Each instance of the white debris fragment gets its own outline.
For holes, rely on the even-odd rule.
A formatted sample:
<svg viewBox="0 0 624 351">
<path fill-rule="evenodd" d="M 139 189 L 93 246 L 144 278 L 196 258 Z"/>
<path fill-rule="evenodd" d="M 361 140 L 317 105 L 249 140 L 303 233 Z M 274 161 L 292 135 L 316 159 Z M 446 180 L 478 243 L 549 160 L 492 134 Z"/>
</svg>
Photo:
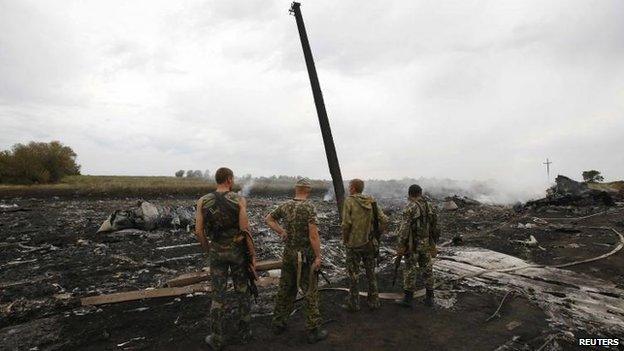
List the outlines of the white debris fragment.
<svg viewBox="0 0 624 351">
<path fill-rule="evenodd" d="M 457 204 L 453 201 L 446 201 L 442 204 L 442 208 L 445 210 L 450 211 L 454 211 L 458 209 L 459 208 Z"/>
</svg>

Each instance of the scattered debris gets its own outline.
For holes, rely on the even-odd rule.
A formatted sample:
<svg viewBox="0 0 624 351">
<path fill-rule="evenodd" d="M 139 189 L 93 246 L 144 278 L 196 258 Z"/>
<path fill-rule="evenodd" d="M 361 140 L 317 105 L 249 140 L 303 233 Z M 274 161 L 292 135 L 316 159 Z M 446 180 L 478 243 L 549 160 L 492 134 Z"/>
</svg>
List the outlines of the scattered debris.
<svg viewBox="0 0 624 351">
<path fill-rule="evenodd" d="M 206 257 L 187 228 L 166 223 L 148 231 L 145 227 L 95 233 L 108 214 L 124 208 L 137 208 L 134 199 L 65 199 L 59 200 L 17 199 L 10 202 L 34 210 L 3 213 L 0 236 L 0 348 L 15 349 L 4 336 L 19 326 L 24 334 L 38 325 L 34 321 L 53 316 L 63 319 L 63 329 L 72 335 L 61 342 L 71 343 L 63 348 L 79 349 L 98 345 L 93 349 L 110 349 L 143 334 L 145 339 L 126 344 L 123 348 L 167 348 L 167 342 L 158 333 L 171 329 L 173 340 L 182 340 L 189 332 L 204 331 L 208 322 L 206 308 L 210 302 L 209 272 L 199 270 L 206 266 Z M 487 306 L 477 317 L 480 326 L 493 310 L 504 311 L 504 319 L 490 318 L 493 335 L 508 335 L 494 345 L 512 339 L 507 333 L 522 334 L 534 325 L 533 320 L 520 318 L 529 306 L 547 314 L 530 343 L 523 339 L 511 342 L 518 349 L 535 349 L 545 341 L 544 336 L 570 330 L 604 336 L 622 332 L 622 326 L 605 320 L 624 317 L 624 308 L 621 304 L 624 289 L 621 252 L 623 239 L 618 231 L 624 208 L 607 209 L 602 205 L 548 205 L 516 212 L 508 206 L 464 202 L 451 198 L 457 209 L 439 213 L 444 245 L 434 264 L 436 279 L 440 284 L 435 304 L 453 313 L 471 311 L 476 307 L 464 299 L 469 294 L 478 294 L 481 308 Z M 261 288 L 259 302 L 253 306 L 253 318 L 267 318 L 271 311 L 283 245 L 281 239 L 266 228 L 262 219 L 280 199 L 273 198 L 249 198 L 249 217 L 258 247 L 259 270 L 268 261 L 257 285 Z M 345 297 L 344 253 L 334 203 L 316 201 L 325 270 L 338 292 L 323 285 L 324 303 L 335 307 Z M 390 290 L 387 278 L 395 251 L 395 233 L 405 199 L 399 198 L 379 201 L 390 216 L 390 233 L 382 238 L 379 261 L 381 299 L 399 298 L 400 290 Z M 193 198 L 166 198 L 170 208 L 192 208 Z M 46 339 L 33 330 L 28 347 L 47 348 Z M 514 289 L 514 298 L 499 302 L 500 295 Z M 149 324 L 147 334 L 132 326 Z M 431 200 L 441 206 L 443 197 Z M 159 209 L 158 199 L 149 203 Z M 47 328 L 61 328 L 58 322 Z M 565 263 L 567 257 L 574 257 L 573 262 Z M 415 295 L 419 298 L 425 292 L 419 290 Z"/>
<path fill-rule="evenodd" d="M 459 208 L 457 204 L 454 201 L 450 200 L 451 201 L 446 201 L 442 204 L 442 208 L 447 211 L 454 211 L 458 209 Z"/>
<path fill-rule="evenodd" d="M 503 297 L 497 309 L 496 310 L 486 321 L 487 322 L 491 320 L 495 317 L 500 316 L 499 312 L 508 296 L 513 293 L 513 290 L 509 290 Z"/>
<path fill-rule="evenodd" d="M 591 206 L 595 205 L 604 206 L 615 206 L 615 202 L 613 196 L 619 196 L 620 192 L 611 192 L 607 191 L 602 188 L 599 189 L 588 185 L 588 183 L 577 182 L 565 176 L 559 175 L 556 179 L 556 183 L 548 192 L 547 196 L 542 199 L 527 202 L 526 208 L 538 208 L 546 206 Z"/>
<path fill-rule="evenodd" d="M 152 230 L 158 228 L 177 228 L 194 226 L 195 214 L 195 210 L 193 206 L 164 206 L 156 205 L 146 201 L 138 201 L 135 207 L 128 210 L 116 210 L 104 221 L 97 232 L 105 232 L 116 231 L 124 229 L 131 229 Z"/>
<path fill-rule="evenodd" d="M 125 342 L 117 344 L 117 347 L 123 348 L 124 347 L 131 343 L 132 343 L 136 341 L 144 340 L 147 338 L 145 337 L 135 337 Z"/>
</svg>

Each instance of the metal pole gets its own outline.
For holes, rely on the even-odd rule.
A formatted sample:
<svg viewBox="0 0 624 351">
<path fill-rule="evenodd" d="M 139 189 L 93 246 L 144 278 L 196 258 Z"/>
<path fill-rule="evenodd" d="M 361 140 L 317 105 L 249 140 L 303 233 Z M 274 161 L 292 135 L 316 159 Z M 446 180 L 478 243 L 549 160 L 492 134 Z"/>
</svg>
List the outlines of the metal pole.
<svg viewBox="0 0 624 351">
<path fill-rule="evenodd" d="M 294 14 L 298 28 L 300 38 L 310 81 L 315 103 L 329 168 L 333 183 L 339 214 L 341 215 L 343 200 L 344 202 L 344 189 L 342 177 L 336 151 L 326 110 L 314 62 L 305 27 L 300 8 L 301 3 L 293 2 L 290 9 L 290 13 Z"/>
</svg>

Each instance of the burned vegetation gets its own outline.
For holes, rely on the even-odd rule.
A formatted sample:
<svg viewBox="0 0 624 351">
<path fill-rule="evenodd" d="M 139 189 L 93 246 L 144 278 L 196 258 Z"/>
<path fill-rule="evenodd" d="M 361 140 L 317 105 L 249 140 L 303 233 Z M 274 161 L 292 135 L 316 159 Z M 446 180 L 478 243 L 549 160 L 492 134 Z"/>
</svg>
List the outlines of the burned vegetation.
<svg viewBox="0 0 624 351">
<path fill-rule="evenodd" d="M 394 196 L 378 199 L 392 221 L 387 234 L 383 235 L 379 266 L 379 284 L 383 307 L 376 312 L 345 313 L 338 308 L 345 298 L 344 252 L 335 204 L 316 196 L 325 271 L 332 285 L 321 281 L 321 308 L 330 336 L 325 342 L 312 346 L 303 345 L 303 317 L 296 309 L 290 331 L 278 337 L 273 336 L 269 329 L 282 249 L 281 240 L 264 226 L 263 217 L 284 197 L 250 195 L 249 202 L 250 219 L 260 262 L 259 299 L 253 306 L 252 326 L 255 337 L 252 345 L 233 345 L 229 349 L 283 350 L 290 349 L 432 349 L 566 350 L 579 348 L 575 340 L 584 337 L 618 338 L 624 335 L 624 236 L 624 210 L 621 190 L 607 188 L 593 189 L 560 178 L 547 198 L 515 206 L 484 204 L 463 196 L 432 196 L 440 211 L 442 238 L 434 268 L 438 293 L 433 310 L 417 304 L 411 311 L 392 304 L 402 290 L 392 286 L 395 233 L 405 199 Z M 174 198 L 152 198 L 146 201 L 136 198 L 6 198 L 0 201 L 0 350 L 120 349 L 173 349 L 200 350 L 209 325 L 210 289 L 206 259 L 192 233 L 195 199 L 185 196 Z"/>
</svg>

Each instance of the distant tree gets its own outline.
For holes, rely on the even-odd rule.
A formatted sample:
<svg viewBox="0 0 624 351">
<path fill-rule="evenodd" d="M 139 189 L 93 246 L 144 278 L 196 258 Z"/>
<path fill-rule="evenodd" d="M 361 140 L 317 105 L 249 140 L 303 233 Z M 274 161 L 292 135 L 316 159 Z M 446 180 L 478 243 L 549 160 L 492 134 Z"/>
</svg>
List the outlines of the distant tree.
<svg viewBox="0 0 624 351">
<path fill-rule="evenodd" d="M 604 180 L 603 176 L 601 175 L 599 171 L 595 170 L 587 170 L 589 171 L 584 171 L 582 174 L 584 181 L 589 182 L 600 182 Z"/>
<path fill-rule="evenodd" d="M 210 172 L 207 168 L 204 172 L 203 177 L 203 178 L 208 179 L 212 178 L 211 177 Z"/>
<path fill-rule="evenodd" d="M 199 170 L 188 170 L 186 173 L 186 177 L 189 178 L 202 178 L 203 176 L 202 172 Z"/>
<path fill-rule="evenodd" d="M 179 178 L 184 176 L 185 172 L 184 170 L 179 170 L 175 172 L 175 177 L 178 177 Z"/>
<path fill-rule="evenodd" d="M 237 178 L 238 181 L 242 182 L 246 182 L 251 180 L 252 179 L 252 175 L 250 174 L 246 174 L 242 176 Z"/>
<path fill-rule="evenodd" d="M 69 147 L 64 145 L 57 141 L 53 141 L 48 143 L 42 142 L 31 142 L 27 145 L 21 144 L 17 144 L 13 145 L 12 150 L 0 151 L 0 182 L 17 183 L 27 184 L 57 182 L 63 177 L 69 175 L 76 175 L 80 174 L 80 166 L 76 162 L 76 153 Z"/>
</svg>

